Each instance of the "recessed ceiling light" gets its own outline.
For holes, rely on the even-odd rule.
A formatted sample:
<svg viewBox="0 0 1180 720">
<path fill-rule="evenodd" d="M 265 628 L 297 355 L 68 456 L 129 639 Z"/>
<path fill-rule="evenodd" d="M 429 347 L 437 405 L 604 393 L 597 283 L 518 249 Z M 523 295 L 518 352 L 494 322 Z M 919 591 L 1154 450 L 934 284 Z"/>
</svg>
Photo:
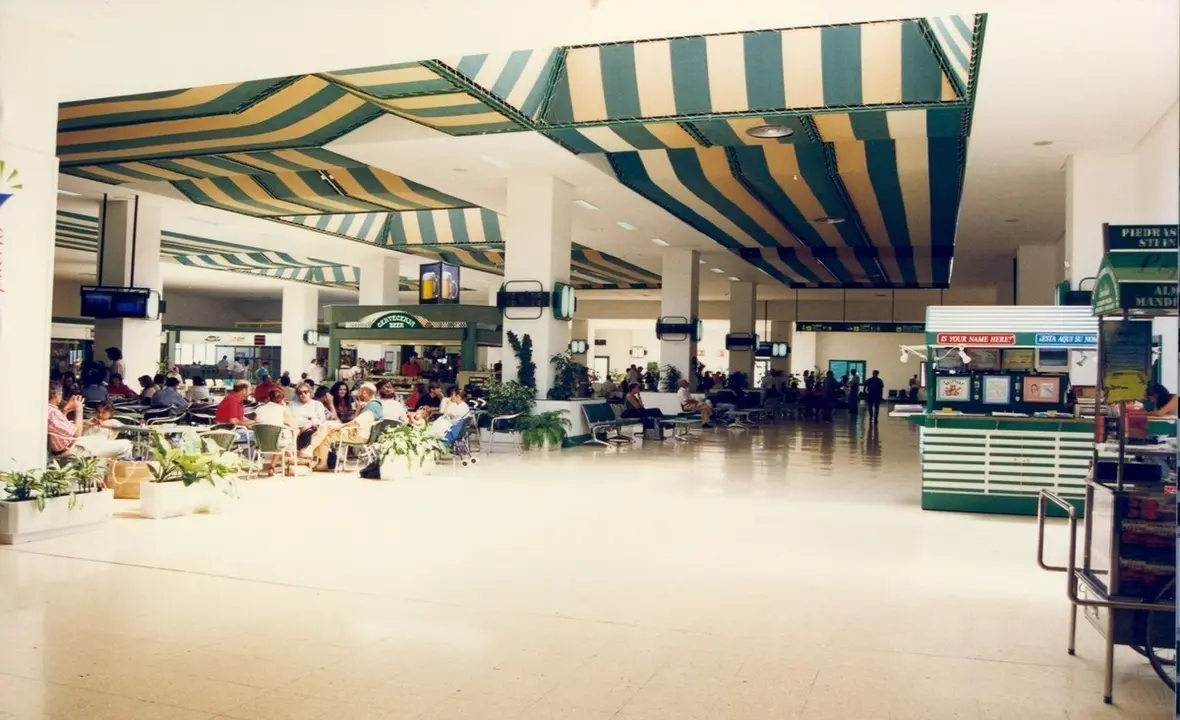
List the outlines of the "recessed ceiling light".
<svg viewBox="0 0 1180 720">
<path fill-rule="evenodd" d="M 1018 222 L 1018 218 L 1009 218 L 1004 220 L 1007 223 L 1014 223 Z"/>
<path fill-rule="evenodd" d="M 67 196 L 76 197 L 81 196 L 81 193 L 75 192 L 68 190 L 59 188 L 57 191 L 58 194 Z"/>
<path fill-rule="evenodd" d="M 453 168 L 453 171 L 459 173 L 463 173 L 468 172 L 468 168 Z"/>
<path fill-rule="evenodd" d="M 633 231 L 637 230 L 637 227 L 628 222 L 624 221 L 619 221 L 615 224 L 624 229 L 629 231 Z"/>
<path fill-rule="evenodd" d="M 793 136 L 794 130 L 786 125 L 778 124 L 766 124 L 749 128 L 745 131 L 749 136 L 761 139 L 775 139 Z"/>
<path fill-rule="evenodd" d="M 498 158 L 486 155 L 480 155 L 480 159 L 489 164 L 503 169 L 507 169 L 511 167 L 508 163 Z"/>
<path fill-rule="evenodd" d="M 1035 147 L 1044 147 L 1051 146 L 1054 142 L 1050 140 L 1040 140 L 1032 143 Z"/>
<path fill-rule="evenodd" d="M 821 224 L 839 224 L 845 222 L 844 218 L 839 217 L 827 216 L 823 216 L 814 219 L 813 222 Z"/>
<path fill-rule="evenodd" d="M 574 200 L 574 204 L 584 209 L 589 210 L 595 211 L 599 210 L 599 207 L 585 200 L 581 199 L 576 199 L 578 200 Z"/>
<path fill-rule="evenodd" d="M 718 268 L 711 268 L 711 271 L 718 274 L 724 274 L 725 270 Z"/>
<path fill-rule="evenodd" d="M 700 265 L 704 265 L 707 264 L 707 261 L 702 259 L 698 261 Z"/>
<path fill-rule="evenodd" d="M 670 244 L 666 241 L 660 238 L 651 238 L 651 242 L 659 246 L 668 247 Z"/>
<path fill-rule="evenodd" d="M 740 278 L 733 276 L 729 276 L 728 279 L 730 281 L 736 282 L 740 281 Z"/>
</svg>

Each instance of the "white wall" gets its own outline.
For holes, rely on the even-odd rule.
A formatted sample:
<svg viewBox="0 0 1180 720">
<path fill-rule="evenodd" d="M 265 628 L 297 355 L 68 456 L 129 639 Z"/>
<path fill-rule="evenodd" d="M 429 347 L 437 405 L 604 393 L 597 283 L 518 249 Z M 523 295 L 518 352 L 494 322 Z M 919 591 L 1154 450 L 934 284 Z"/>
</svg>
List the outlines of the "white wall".
<svg viewBox="0 0 1180 720">
<path fill-rule="evenodd" d="M 590 334 L 595 341 L 606 341 L 606 345 L 595 345 L 591 347 L 588 357 L 591 364 L 594 357 L 609 356 L 612 370 L 628 368 L 632 363 L 643 367 L 649 362 L 656 362 L 663 365 L 660 353 L 660 344 L 656 337 L 654 328 L 655 320 L 603 319 L 605 320 L 589 320 Z M 725 336 L 729 331 L 729 320 L 707 320 L 702 322 L 704 333 L 703 340 L 697 344 L 697 359 L 710 371 L 716 370 L 727 371 L 729 358 L 725 346 Z M 644 347 L 648 354 L 642 358 L 631 358 L 630 353 L 631 347 Z"/>
<path fill-rule="evenodd" d="M 879 370 L 887 390 L 907 387 L 909 378 L 919 372 L 920 364 L 914 357 L 907 364 L 900 361 L 900 345 L 925 345 L 925 336 L 917 333 L 849 333 L 823 332 L 819 333 L 797 333 L 797 338 L 808 335 L 815 336 L 816 366 L 822 372 L 826 372 L 829 360 L 862 360 L 866 362 L 866 374 L 871 376 L 872 370 Z"/>
<path fill-rule="evenodd" d="M 1138 145 L 1135 152 L 1140 184 L 1141 223 L 1176 223 L 1180 222 L 1180 129 L 1180 102 L 1174 104 Z M 1180 351 L 1178 344 L 1179 327 L 1175 317 L 1155 319 L 1153 332 L 1162 337 L 1161 382 L 1175 393 L 1178 387 L 1177 360 Z"/>
</svg>

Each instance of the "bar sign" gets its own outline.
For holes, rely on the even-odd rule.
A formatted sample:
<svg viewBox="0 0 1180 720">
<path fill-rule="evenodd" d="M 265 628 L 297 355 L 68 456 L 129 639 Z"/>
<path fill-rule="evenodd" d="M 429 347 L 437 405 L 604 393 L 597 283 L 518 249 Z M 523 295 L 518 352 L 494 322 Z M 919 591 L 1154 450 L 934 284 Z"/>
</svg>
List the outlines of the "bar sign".
<svg viewBox="0 0 1180 720">
<path fill-rule="evenodd" d="M 1017 343 L 1015 334 L 994 334 L 986 333 L 980 334 L 958 333 L 936 333 L 936 345 L 956 345 L 990 347 L 1007 346 L 1013 346 Z"/>
</svg>

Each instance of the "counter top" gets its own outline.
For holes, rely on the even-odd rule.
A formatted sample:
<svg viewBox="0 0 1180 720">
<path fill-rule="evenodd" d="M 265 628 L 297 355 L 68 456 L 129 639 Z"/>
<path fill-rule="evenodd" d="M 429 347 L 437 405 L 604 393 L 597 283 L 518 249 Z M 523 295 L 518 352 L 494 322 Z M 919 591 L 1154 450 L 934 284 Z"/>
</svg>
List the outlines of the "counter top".
<svg viewBox="0 0 1180 720">
<path fill-rule="evenodd" d="M 1048 418 L 1022 417 L 999 417 L 984 415 L 947 415 L 934 413 L 913 415 L 908 418 L 910 422 L 921 427 L 934 428 L 957 428 L 983 430 L 1001 430 L 1059 432 L 1093 432 L 1094 418 L 1076 418 L 1070 417 Z M 1160 436 L 1176 436 L 1176 419 L 1149 418 L 1148 429 L 1150 434 Z"/>
</svg>

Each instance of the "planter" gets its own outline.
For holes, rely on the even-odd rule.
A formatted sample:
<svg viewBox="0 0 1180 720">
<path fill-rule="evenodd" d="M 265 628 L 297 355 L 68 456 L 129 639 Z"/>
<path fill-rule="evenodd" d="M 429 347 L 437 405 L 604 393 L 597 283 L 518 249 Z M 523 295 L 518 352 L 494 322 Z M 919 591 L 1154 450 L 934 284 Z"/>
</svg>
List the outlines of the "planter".
<svg viewBox="0 0 1180 720">
<path fill-rule="evenodd" d="M 71 497 L 53 498 L 46 500 L 44 510 L 39 511 L 33 501 L 0 501 L 0 544 L 16 544 L 74 533 L 94 528 L 109 521 L 114 508 L 113 490 L 104 490 L 100 492 L 80 494 L 76 496 L 74 508 L 69 508 Z"/>
<path fill-rule="evenodd" d="M 382 462 L 380 473 L 380 480 L 391 480 L 421 477 L 432 473 L 437 464 L 434 459 L 428 459 L 423 462 L 419 458 L 401 455 L 390 455 Z"/>
<path fill-rule="evenodd" d="M 533 444 L 528 446 L 528 450 L 531 452 L 546 453 L 561 450 L 564 444 L 560 443 L 553 444 L 547 438 L 542 444 L 538 445 Z"/>
<path fill-rule="evenodd" d="M 140 499 L 141 484 L 152 481 L 151 468 L 154 463 L 146 462 L 131 462 L 115 461 L 111 463 L 107 481 L 108 487 L 113 487 L 115 499 Z"/>
<path fill-rule="evenodd" d="M 227 497 L 221 488 L 202 482 L 187 486 L 180 482 L 149 482 L 140 484 L 140 517 L 150 519 L 161 519 L 182 516 L 197 512 L 220 512 Z"/>
</svg>

